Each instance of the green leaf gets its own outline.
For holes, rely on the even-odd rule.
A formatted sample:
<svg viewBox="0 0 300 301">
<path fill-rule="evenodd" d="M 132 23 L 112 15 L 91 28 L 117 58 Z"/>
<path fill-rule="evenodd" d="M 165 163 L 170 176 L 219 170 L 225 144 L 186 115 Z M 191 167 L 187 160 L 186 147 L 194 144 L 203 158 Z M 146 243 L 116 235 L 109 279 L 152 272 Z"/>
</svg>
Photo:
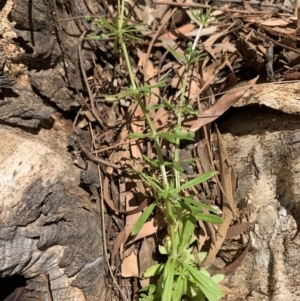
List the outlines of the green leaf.
<svg viewBox="0 0 300 301">
<path fill-rule="evenodd" d="M 198 220 L 202 220 L 208 222 L 212 224 L 221 224 L 223 223 L 223 219 L 220 217 L 216 215 L 212 214 L 209 214 L 199 213 L 194 215 Z"/>
<path fill-rule="evenodd" d="M 191 205 L 204 209 L 206 209 L 212 212 L 217 213 L 217 212 L 212 206 L 204 204 L 203 202 L 199 201 L 197 201 L 193 199 L 190 197 L 186 197 L 180 196 L 180 197 L 182 200 L 190 205 Z"/>
<path fill-rule="evenodd" d="M 168 45 L 168 48 L 171 54 L 182 64 L 186 64 L 187 62 L 186 57 L 177 52 L 175 49 Z"/>
<path fill-rule="evenodd" d="M 128 133 L 128 138 L 131 139 L 142 139 L 150 137 L 148 136 L 150 135 L 139 133 L 130 133 L 129 135 Z"/>
<path fill-rule="evenodd" d="M 176 143 L 176 139 L 173 134 L 169 133 L 165 132 L 167 133 L 158 133 L 158 137 L 159 136 L 165 139 L 171 143 L 175 144 Z"/>
<path fill-rule="evenodd" d="M 221 274 L 216 274 L 212 276 L 211 279 L 216 283 L 218 283 L 224 280 L 225 279 L 225 275 Z"/>
<path fill-rule="evenodd" d="M 158 247 L 160 254 L 165 255 L 167 255 L 167 250 L 165 246 L 161 245 L 158 246 Z"/>
<path fill-rule="evenodd" d="M 177 282 L 176 282 L 172 298 L 172 301 L 180 301 L 184 292 L 184 285 L 186 280 L 184 279 L 180 276 L 179 275 Z"/>
<path fill-rule="evenodd" d="M 162 102 L 163 105 L 167 108 L 171 110 L 175 109 L 174 108 L 172 104 L 168 101 L 165 99 L 163 99 Z"/>
<path fill-rule="evenodd" d="M 194 132 L 176 132 L 172 135 L 174 135 L 174 137 L 185 140 L 189 140 L 190 141 L 194 140 L 195 134 Z"/>
<path fill-rule="evenodd" d="M 182 226 L 182 231 L 180 234 L 179 249 L 179 253 L 182 253 L 184 249 L 185 249 L 188 247 L 188 243 L 190 239 L 194 232 L 196 220 L 192 215 L 188 215 L 188 216 L 183 218 L 182 220 L 183 228 Z"/>
<path fill-rule="evenodd" d="M 175 189 L 174 188 L 174 192 L 179 192 L 206 181 L 212 177 L 216 174 L 214 171 L 212 171 L 203 174 L 185 183 L 181 186 Z"/>
<path fill-rule="evenodd" d="M 199 110 L 195 110 L 189 105 L 183 108 L 183 113 L 189 114 L 192 115 L 199 115 Z"/>
<path fill-rule="evenodd" d="M 203 262 L 207 256 L 208 254 L 208 252 L 200 252 L 199 251 L 198 256 L 201 262 Z"/>
<path fill-rule="evenodd" d="M 172 300 L 173 290 L 174 276 L 176 261 L 174 258 L 171 258 L 169 257 L 165 266 L 163 274 L 163 289 L 162 293 L 161 300 L 167 301 L 171 301 Z"/>
<path fill-rule="evenodd" d="M 214 281 L 207 277 L 198 270 L 186 263 L 182 262 L 184 266 L 189 272 L 191 276 L 196 282 L 199 286 L 201 290 L 209 301 L 218 301 L 219 299 L 220 298 L 224 296 L 224 293 Z"/>
<path fill-rule="evenodd" d="M 131 235 L 135 236 L 141 229 L 147 220 L 154 209 L 156 205 L 156 202 L 152 202 L 147 208 L 141 215 L 138 219 L 133 228 Z"/>
<path fill-rule="evenodd" d="M 180 164 L 181 162 L 180 163 L 175 161 L 174 160 L 173 165 L 175 169 L 176 170 L 180 172 L 181 173 L 185 172 L 184 171 L 184 167 L 183 169 Z"/>
<path fill-rule="evenodd" d="M 148 278 L 156 275 L 160 275 L 163 272 L 164 264 L 157 264 L 152 266 L 148 268 L 147 268 L 143 275 L 144 277 Z"/>
<path fill-rule="evenodd" d="M 150 106 L 149 105 L 148 110 L 155 110 L 161 108 L 161 107 L 166 108 L 172 110 L 175 108 L 166 100 L 164 98 L 161 103 L 157 105 Z"/>
<path fill-rule="evenodd" d="M 186 159 L 180 160 L 180 162 L 185 163 L 187 163 L 193 166 L 197 165 L 195 164 L 196 160 L 193 158 L 190 158 Z"/>
<path fill-rule="evenodd" d="M 175 203 L 175 207 L 187 210 L 189 212 L 193 215 L 203 213 L 203 210 L 200 208 L 195 206 L 191 206 L 191 205 L 185 202 L 181 201 Z"/>
<path fill-rule="evenodd" d="M 145 182 L 148 186 L 152 186 L 153 189 L 160 194 L 164 191 L 160 186 L 161 183 L 157 180 L 154 178 L 149 176 L 144 173 L 139 173 L 140 176 Z"/>
<path fill-rule="evenodd" d="M 143 155 L 144 160 L 148 162 L 151 166 L 158 168 L 159 166 L 159 162 L 157 160 L 153 160 L 148 157 L 149 156 Z"/>
</svg>

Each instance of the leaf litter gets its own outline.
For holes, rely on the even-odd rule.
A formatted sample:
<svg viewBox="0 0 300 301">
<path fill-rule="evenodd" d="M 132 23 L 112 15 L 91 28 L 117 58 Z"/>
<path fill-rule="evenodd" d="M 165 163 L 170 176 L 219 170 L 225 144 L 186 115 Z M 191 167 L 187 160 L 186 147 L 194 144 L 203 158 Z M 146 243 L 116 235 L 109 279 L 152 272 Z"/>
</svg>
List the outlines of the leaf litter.
<svg viewBox="0 0 300 301">
<path fill-rule="evenodd" d="M 224 221 L 219 227 L 199 220 L 197 225 L 195 249 L 209 253 L 204 261 L 199 263 L 212 269 L 222 257 L 222 249 L 225 245 L 234 243 L 240 246 L 236 252 L 218 272 L 228 275 L 236 270 L 246 256 L 251 243 L 247 234 L 255 222 L 241 217 L 234 196 L 236 179 L 220 133 L 216 126 L 219 117 L 234 105 L 243 105 L 245 92 L 258 88 L 264 91 L 264 86 L 268 87 L 292 79 L 300 79 L 299 16 L 294 16 L 295 6 L 283 6 L 277 1 L 273 2 L 245 1 L 218 1 L 212 9 L 210 21 L 201 32 L 198 50 L 204 54 L 203 59 L 188 70 L 188 88 L 185 94 L 194 110 L 199 110 L 199 115 L 186 114 L 183 121 L 183 129 L 197 133 L 195 141 L 183 143 L 182 169 L 191 177 L 213 170 L 217 171 L 217 176 L 207 182 L 188 189 L 184 192 L 196 200 L 204 199 L 218 210 Z M 113 272 L 108 278 L 108 284 L 115 283 L 109 277 L 115 277 L 119 282 L 119 289 L 128 300 L 136 300 L 136 291 L 150 282 L 139 279 L 148 267 L 163 260 L 157 251 L 166 230 L 167 223 L 159 209 L 153 212 L 136 237 L 132 237 L 131 232 L 137 220 L 153 199 L 152 192 L 136 175 L 125 172 L 129 169 L 154 171 L 144 159 L 145 153 L 152 160 L 156 155 L 150 142 L 146 139 L 128 139 L 128 133 L 143 134 L 148 132 L 141 108 L 131 99 L 120 97 L 117 106 L 105 101 L 104 95 L 120 93 L 127 83 L 127 72 L 123 67 L 123 57 L 117 52 L 114 60 L 102 62 L 100 75 L 95 71 L 89 84 L 94 96 L 89 99 L 93 106 L 84 104 L 74 126 L 91 133 L 93 142 L 92 155 L 98 156 L 120 167 L 118 171 L 99 164 L 104 173 L 101 193 L 106 207 L 105 221 L 108 228 L 104 233 L 107 244 L 107 262 Z M 188 43 L 192 42 L 200 25 L 192 10 L 197 9 L 207 10 L 211 7 L 204 3 L 178 0 L 174 1 L 146 1 L 143 6 L 128 3 L 127 13 L 133 25 L 145 21 L 137 27 L 142 31 L 136 34 L 143 39 L 138 41 L 127 41 L 137 83 L 142 82 L 152 85 L 163 79 L 165 86 L 152 88 L 152 93 L 144 98 L 147 106 L 158 106 L 151 116 L 158 132 L 166 131 L 176 120 L 174 112 L 161 105 L 163 101 L 178 102 L 185 67 L 180 60 L 170 55 L 170 46 L 183 56 Z M 172 158 L 172 144 L 162 139 L 161 146 L 167 158 Z M 110 300 L 119 300 L 119 293 L 110 285 Z M 108 17 L 117 14 L 117 6 L 109 5 Z M 186 157 L 197 159 L 194 166 L 183 163 Z M 219 284 L 225 293 L 231 293 L 230 288 Z M 108 52 L 113 45 L 108 41 Z M 99 70 L 99 61 L 93 67 Z M 248 237 L 246 244 L 241 237 Z M 290 104 L 284 104 L 288 109 Z M 139 278 L 138 284 L 134 279 Z"/>
</svg>

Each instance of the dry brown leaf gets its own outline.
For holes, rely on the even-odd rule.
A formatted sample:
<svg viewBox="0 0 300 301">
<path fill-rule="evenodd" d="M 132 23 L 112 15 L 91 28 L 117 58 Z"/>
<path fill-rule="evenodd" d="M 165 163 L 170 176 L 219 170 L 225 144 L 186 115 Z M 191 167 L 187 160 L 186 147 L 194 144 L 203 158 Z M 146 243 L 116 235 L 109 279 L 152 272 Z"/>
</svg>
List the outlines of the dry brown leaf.
<svg viewBox="0 0 300 301">
<path fill-rule="evenodd" d="M 195 132 L 203 126 L 215 120 L 219 117 L 244 95 L 249 88 L 257 82 L 258 76 L 256 78 L 248 82 L 247 85 L 232 92 L 230 92 L 220 98 L 217 103 L 207 110 L 201 113 L 196 120 L 193 120 L 184 122 L 184 127 L 189 130 Z"/>
<path fill-rule="evenodd" d="M 215 46 L 214 51 L 217 52 L 223 52 L 221 53 L 228 52 L 232 53 L 236 52 L 236 48 L 235 45 L 229 42 L 224 42 L 226 43 L 218 43 L 213 46 Z"/>
<path fill-rule="evenodd" d="M 225 58 L 220 58 L 222 59 L 215 60 L 208 66 L 202 69 L 202 79 L 205 81 L 209 80 L 211 78 L 215 75 L 217 71 L 221 69 L 226 65 L 226 61 Z"/>
<path fill-rule="evenodd" d="M 81 111 L 80 115 L 81 113 L 81 115 L 86 117 L 89 122 L 95 122 L 96 120 L 90 111 L 86 110 L 82 111 Z"/>
<path fill-rule="evenodd" d="M 281 19 L 277 18 L 275 19 L 261 20 L 263 21 L 257 23 L 268 26 L 285 26 L 289 24 L 289 22 L 280 18 Z"/>
<path fill-rule="evenodd" d="M 252 226 L 256 224 L 256 222 L 244 222 L 246 223 L 238 224 L 234 225 L 230 227 L 229 228 L 226 234 L 226 240 L 230 239 L 235 236 L 242 234 L 246 231 Z"/>
<path fill-rule="evenodd" d="M 218 286 L 221 288 L 225 295 L 232 294 L 233 294 L 233 291 L 229 288 L 226 286 L 222 284 L 218 283 Z"/>
<path fill-rule="evenodd" d="M 185 96 L 193 102 L 195 101 L 200 94 L 202 90 L 200 86 L 199 79 L 199 75 L 198 73 L 194 68 L 193 73 L 189 78 L 189 87 L 187 91 L 185 92 Z"/>
<path fill-rule="evenodd" d="M 139 267 L 140 271 L 139 276 L 142 276 L 146 269 L 153 265 L 159 263 L 157 262 L 159 261 L 155 260 L 156 248 L 155 243 L 153 237 L 149 237 L 143 239 L 140 250 L 138 255 Z"/>
<path fill-rule="evenodd" d="M 239 257 L 232 263 L 219 271 L 219 273 L 224 274 L 226 276 L 230 275 L 231 274 L 239 267 L 246 256 L 248 252 L 250 245 L 250 243 L 248 243 L 247 247 L 245 249 Z"/>
<path fill-rule="evenodd" d="M 231 167 L 229 161 L 226 149 L 224 145 L 222 137 L 218 129 L 216 129 L 217 133 L 217 137 L 219 153 L 220 177 L 221 185 L 223 189 L 222 195 L 223 199 L 222 214 L 223 223 L 219 226 L 215 244 L 212 244 L 204 263 L 205 266 L 209 266 L 213 262 L 225 239 L 227 231 L 231 222 L 233 215 L 232 208 L 234 207 L 233 202 L 232 184 L 231 175 L 231 170 L 230 172 Z"/>
<path fill-rule="evenodd" d="M 138 51 L 137 51 L 139 59 L 138 66 L 141 71 L 144 75 L 145 81 L 147 81 L 152 78 L 158 74 L 158 70 L 155 68 L 154 68 L 153 64 L 149 59 L 147 65 L 147 70 L 145 70 L 145 63 L 147 56 L 147 54 L 146 53 L 141 51 L 138 49 Z"/>
<path fill-rule="evenodd" d="M 180 89 L 182 87 L 182 83 L 183 75 L 185 71 L 186 67 L 185 66 L 181 66 L 176 75 L 172 78 L 171 85 L 173 88 Z"/>
<path fill-rule="evenodd" d="M 152 88 L 151 89 L 152 93 L 149 99 L 148 104 L 149 106 L 153 106 L 158 104 L 160 97 L 160 89 L 158 87 L 154 87 Z M 149 83 L 150 85 L 154 85 L 158 82 L 154 81 L 156 80 L 150 79 Z M 153 112 L 152 110 L 151 114 Z"/>
<path fill-rule="evenodd" d="M 200 33 L 200 37 L 204 36 L 208 36 L 214 34 L 218 29 L 218 27 L 216 26 L 209 26 L 211 27 L 203 28 Z M 190 37 L 194 37 L 198 34 L 199 28 L 196 28 L 185 34 L 185 36 Z"/>
<path fill-rule="evenodd" d="M 116 207 L 114 203 L 111 199 L 109 195 L 109 181 L 108 177 L 105 177 L 103 183 L 103 197 L 105 202 L 110 208 L 112 210 L 117 213 L 125 215 L 130 215 L 135 214 L 140 212 L 146 207 L 150 200 L 148 199 L 150 198 L 143 199 L 143 200 L 140 205 L 134 207 L 129 210 L 121 210 L 117 208 Z M 125 198 L 128 196 L 127 191 L 125 197 Z M 139 194 L 137 195 L 141 197 L 141 194 Z"/>
<path fill-rule="evenodd" d="M 116 256 L 122 244 L 124 244 L 124 243 L 126 239 L 126 230 L 124 229 L 119 233 L 118 234 L 114 240 L 113 251 L 112 249 L 111 258 L 111 264 L 114 265 L 115 256 Z"/>
<path fill-rule="evenodd" d="M 197 247 L 199 252 L 201 251 L 204 244 L 208 238 L 208 237 L 205 225 L 204 225 L 203 221 L 199 220 L 198 222 L 199 226 L 201 229 L 200 234 L 198 236 L 198 243 Z"/>
<path fill-rule="evenodd" d="M 134 237 L 130 240 L 130 244 L 131 243 L 140 239 L 148 236 L 158 232 L 159 231 L 164 228 L 167 224 L 165 220 L 164 215 L 160 212 L 158 211 L 155 216 L 145 223 L 139 233 Z"/>
<path fill-rule="evenodd" d="M 121 273 L 122 277 L 139 277 L 138 260 L 137 254 L 134 252 L 133 252 L 123 260 L 121 266 Z"/>
<path fill-rule="evenodd" d="M 167 50 L 168 52 L 170 48 L 170 47 L 176 50 L 180 55 L 184 56 L 184 51 L 180 48 L 178 46 L 175 41 L 165 36 L 162 36 L 158 39 L 161 40 L 161 46 Z M 177 59 L 181 66 L 183 64 L 175 57 L 176 61 Z"/>
<path fill-rule="evenodd" d="M 166 125 L 168 124 L 169 117 L 169 113 L 165 108 L 161 107 L 155 112 L 154 121 L 154 125 L 155 129 L 161 128 Z"/>
<path fill-rule="evenodd" d="M 228 30 L 226 30 L 219 33 L 214 34 L 207 39 L 203 44 L 204 45 L 204 49 L 209 53 L 210 53 L 213 58 L 216 59 L 214 54 L 217 52 L 212 48 L 212 47 L 215 42 L 221 37 L 227 34 Z"/>
<path fill-rule="evenodd" d="M 185 35 L 190 32 L 195 28 L 195 24 L 193 24 L 189 23 L 177 28 L 170 31 L 166 32 L 163 36 L 171 39 L 175 41 L 176 40 L 178 39 L 180 35 Z"/>
<path fill-rule="evenodd" d="M 143 112 L 140 106 L 138 104 L 132 116 L 131 124 L 132 132 L 135 133 L 143 133 L 144 125 L 145 124 Z M 129 144 L 130 146 L 132 158 L 136 159 L 137 160 L 142 158 L 143 143 L 142 140 L 137 141 L 132 142 Z"/>
</svg>

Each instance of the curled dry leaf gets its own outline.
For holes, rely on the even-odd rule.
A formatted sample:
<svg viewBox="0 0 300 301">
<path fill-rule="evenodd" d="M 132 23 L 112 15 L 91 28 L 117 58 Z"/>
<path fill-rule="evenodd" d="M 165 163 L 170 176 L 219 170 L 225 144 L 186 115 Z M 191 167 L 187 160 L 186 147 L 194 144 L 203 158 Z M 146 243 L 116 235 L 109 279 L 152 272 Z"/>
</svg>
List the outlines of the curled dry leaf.
<svg viewBox="0 0 300 301">
<path fill-rule="evenodd" d="M 219 117 L 226 111 L 243 96 L 250 87 L 256 83 L 258 76 L 256 78 L 248 82 L 246 86 L 237 89 L 232 92 L 227 93 L 218 100 L 217 103 L 207 110 L 199 114 L 198 118 L 196 120 L 188 121 L 184 122 L 184 127 L 189 130 L 195 132 L 203 126 L 215 120 Z"/>
<path fill-rule="evenodd" d="M 219 273 L 224 274 L 226 276 L 227 276 L 233 273 L 241 264 L 245 258 L 248 252 L 250 245 L 250 243 L 249 242 L 245 249 L 239 257 L 232 263 L 220 270 Z"/>
<path fill-rule="evenodd" d="M 222 188 L 222 199 L 223 203 L 222 210 L 222 215 L 223 223 L 219 226 L 215 244 L 212 244 L 209 251 L 204 263 L 205 266 L 209 266 L 213 262 L 225 239 L 227 231 L 231 222 L 233 215 L 232 208 L 234 208 L 233 199 L 231 171 L 229 170 L 232 168 L 230 165 L 226 149 L 224 145 L 222 137 L 218 129 L 217 130 L 217 137 L 219 153 L 220 177 Z"/>
</svg>

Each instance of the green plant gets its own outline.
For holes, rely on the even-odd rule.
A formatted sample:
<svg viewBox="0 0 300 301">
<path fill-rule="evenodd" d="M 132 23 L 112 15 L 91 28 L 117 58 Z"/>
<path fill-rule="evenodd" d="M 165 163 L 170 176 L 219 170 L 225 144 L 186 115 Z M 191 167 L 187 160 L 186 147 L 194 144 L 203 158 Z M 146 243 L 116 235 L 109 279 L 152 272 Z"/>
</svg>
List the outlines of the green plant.
<svg viewBox="0 0 300 301">
<path fill-rule="evenodd" d="M 127 68 L 130 81 L 130 87 L 124 88 L 121 93 L 106 98 L 111 101 L 126 97 L 135 99 L 142 110 L 149 129 L 147 133 L 139 134 L 131 134 L 131 138 L 147 138 L 153 141 L 156 151 L 157 159 L 154 160 L 144 155 L 144 159 L 154 168 L 159 168 L 159 177 L 151 176 L 144 172 L 135 172 L 151 189 L 155 200 L 142 214 L 132 230 L 132 235 L 136 235 L 150 216 L 155 208 L 159 208 L 163 212 L 168 223 L 168 234 L 164 240 L 164 245 L 159 247 L 160 253 L 168 256 L 166 262 L 151 267 L 146 270 L 144 277 L 158 276 L 157 285 L 151 285 L 141 290 L 140 301 L 154 300 L 173 301 L 181 301 L 186 296 L 199 301 L 207 299 L 211 301 L 217 300 L 224 295 L 217 283 L 223 279 L 221 275 L 210 276 L 204 267 L 199 267 L 198 261 L 205 258 L 206 253 L 194 254 L 192 245 L 196 242 L 195 230 L 197 220 L 202 220 L 211 223 L 218 224 L 222 223 L 222 219 L 215 214 L 215 210 L 211 207 L 195 200 L 190 196 L 184 196 L 183 192 L 196 185 L 208 180 L 215 175 L 215 172 L 209 172 L 187 181 L 182 184 L 183 170 L 180 164 L 179 153 L 181 140 L 194 140 L 194 133 L 183 131 L 181 126 L 183 114 L 198 114 L 189 105 L 189 100 L 186 99 L 185 94 L 187 87 L 190 67 L 203 57 L 196 49 L 202 27 L 209 20 L 209 16 L 205 16 L 201 13 L 195 14 L 203 24 L 193 44 L 189 44 L 184 54 L 180 54 L 174 49 L 170 47 L 170 53 L 186 66 L 179 103 L 175 105 L 164 99 L 160 105 L 146 108 L 142 98 L 151 94 L 154 87 L 162 87 L 164 83 L 160 82 L 153 85 L 144 85 L 137 87 L 132 70 L 126 45 L 125 38 L 137 39 L 131 34 L 135 32 L 134 26 L 129 25 L 129 21 L 124 19 L 124 9 L 125 1 L 121 0 L 120 14 L 116 16 L 113 25 L 104 19 L 94 20 L 93 24 L 102 28 L 106 37 L 115 37 L 115 51 L 120 44 Z M 157 132 L 150 116 L 150 111 L 155 110 L 161 106 L 175 112 L 177 117 L 176 125 L 170 130 L 165 132 Z M 165 139 L 175 145 L 173 162 L 168 162 L 164 160 L 160 144 L 161 139 Z M 89 36 L 94 39 L 102 36 Z M 167 169 L 171 169 L 171 173 L 167 173 Z M 195 163 L 191 159 L 189 163 Z M 199 257 L 196 261 L 195 256 Z"/>
</svg>

